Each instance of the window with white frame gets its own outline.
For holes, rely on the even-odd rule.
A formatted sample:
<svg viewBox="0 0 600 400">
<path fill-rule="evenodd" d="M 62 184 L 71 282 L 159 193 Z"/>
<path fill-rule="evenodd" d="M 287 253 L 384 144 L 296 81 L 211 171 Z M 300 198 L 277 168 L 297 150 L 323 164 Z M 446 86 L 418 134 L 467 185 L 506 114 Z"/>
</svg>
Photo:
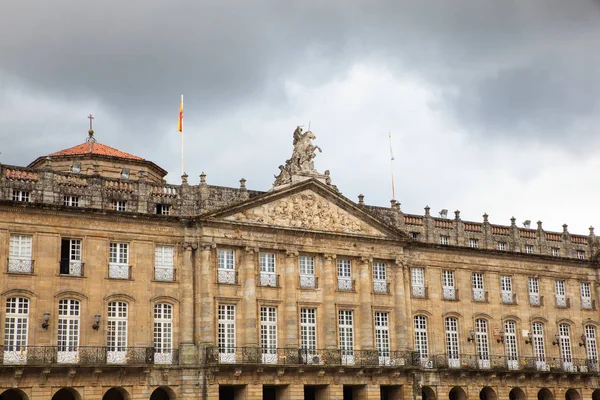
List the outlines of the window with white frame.
<svg viewBox="0 0 600 400">
<path fill-rule="evenodd" d="M 477 272 L 472 273 L 472 280 L 473 300 L 478 302 L 486 301 L 485 294 L 484 286 L 483 273 Z"/>
<path fill-rule="evenodd" d="M 122 279 L 130 279 L 129 262 L 129 247 L 128 243 L 111 242 L 109 246 L 109 278 Z"/>
<path fill-rule="evenodd" d="M 443 245 L 449 245 L 449 236 L 445 235 L 440 235 L 440 244 Z"/>
<path fill-rule="evenodd" d="M 509 320 L 504 322 L 504 334 L 505 354 L 507 359 L 508 369 L 515 370 L 519 368 L 518 357 L 517 336 L 516 325 L 515 321 Z"/>
<path fill-rule="evenodd" d="M 551 255 L 555 257 L 561 256 L 560 255 L 560 249 L 556 247 L 552 247 L 551 250 Z"/>
<path fill-rule="evenodd" d="M 486 319 L 478 319 L 475 321 L 476 325 L 475 333 L 476 331 L 476 342 L 477 352 L 478 364 L 480 368 L 489 368 L 490 366 L 489 342 L 488 337 L 488 325 Z"/>
<path fill-rule="evenodd" d="M 373 284 L 375 293 L 388 293 L 386 264 L 382 262 L 374 262 L 373 267 Z"/>
<path fill-rule="evenodd" d="M 83 274 L 83 266 L 81 254 L 82 248 L 82 243 L 80 239 L 69 239 L 65 238 L 61 240 L 60 270 L 59 271 L 61 275 L 82 276 Z"/>
<path fill-rule="evenodd" d="M 300 274 L 300 288 L 316 288 L 317 284 L 315 274 L 315 262 L 313 256 L 304 255 L 300 255 L 298 260 L 299 264 Z"/>
<path fill-rule="evenodd" d="M 261 340 L 262 362 L 272 364 L 278 362 L 277 353 L 277 311 L 275 307 L 264 306 L 260 308 L 260 328 Z"/>
<path fill-rule="evenodd" d="M 19 190 L 13 190 L 13 195 L 12 197 L 13 201 L 25 202 L 29 202 L 30 200 L 30 195 L 29 191 Z"/>
<path fill-rule="evenodd" d="M 512 280 L 511 276 L 507 276 L 503 275 L 502 277 L 501 275 L 501 290 L 502 302 L 505 304 L 513 304 L 514 302 L 514 296 L 512 286 Z"/>
<path fill-rule="evenodd" d="M 534 277 L 530 277 L 528 280 L 529 295 L 529 299 L 530 305 L 538 306 L 541 305 L 541 301 L 539 291 L 539 279 Z"/>
<path fill-rule="evenodd" d="M 32 236 L 28 235 L 11 234 L 10 237 L 8 268 L 8 272 L 25 273 L 33 273 L 32 246 Z"/>
<path fill-rule="evenodd" d="M 171 304 L 163 303 L 159 303 L 154 306 L 154 331 L 153 335 L 154 347 L 154 362 L 158 364 L 172 364 L 173 324 L 173 307 Z"/>
<path fill-rule="evenodd" d="M 339 344 L 342 356 L 342 364 L 350 365 L 354 364 L 354 346 L 353 323 L 353 311 L 349 310 L 339 310 L 338 317 Z"/>
<path fill-rule="evenodd" d="M 317 341 L 316 328 L 316 309 L 312 308 L 300 308 L 300 324 L 301 346 L 306 363 L 312 363 L 316 354 Z"/>
<path fill-rule="evenodd" d="M 234 251 L 231 249 L 218 249 L 218 283 L 235 284 L 236 282 L 235 264 Z"/>
<path fill-rule="evenodd" d="M 449 317 L 445 319 L 446 343 L 446 351 L 448 358 L 448 363 L 451 368 L 456 368 L 460 366 L 459 350 L 458 333 L 458 322 L 457 318 L 453 317 Z"/>
<path fill-rule="evenodd" d="M 598 354 L 596 338 L 596 330 L 595 326 L 591 325 L 586 325 L 585 329 L 586 347 L 587 357 L 596 372 L 598 371 Z"/>
<path fill-rule="evenodd" d="M 157 204 L 156 207 L 156 214 L 161 215 L 170 215 L 171 205 L 167 204 Z"/>
<path fill-rule="evenodd" d="M 586 256 L 586 254 L 584 250 L 577 250 L 576 256 L 577 254 L 577 259 L 582 260 L 584 260 Z"/>
<path fill-rule="evenodd" d="M 505 242 L 498 242 L 497 245 L 497 249 L 501 251 L 505 251 L 508 250 L 508 244 Z"/>
<path fill-rule="evenodd" d="M 58 332 L 57 339 L 58 347 L 57 362 L 62 363 L 72 363 L 77 361 L 78 357 L 78 352 L 80 329 L 80 301 L 73 299 L 64 299 L 59 301 L 58 316 Z"/>
<path fill-rule="evenodd" d="M 534 353 L 534 357 L 536 361 L 536 366 L 538 370 L 546 370 L 547 368 L 545 357 L 545 348 L 544 337 L 543 324 L 535 321 L 532 325 L 532 336 Z"/>
<path fill-rule="evenodd" d="M 162 245 L 156 245 L 155 248 L 155 264 L 154 279 L 158 281 L 175 281 L 174 260 L 174 246 Z"/>
<path fill-rule="evenodd" d="M 385 312 L 375 312 L 375 332 L 376 346 L 378 351 L 379 361 L 379 365 L 389 365 L 390 361 L 390 348 L 389 325 L 389 313 Z"/>
<path fill-rule="evenodd" d="M 273 287 L 277 286 L 276 265 L 276 255 L 273 253 L 265 253 L 261 252 L 259 256 L 260 268 L 260 286 L 269 286 Z"/>
<path fill-rule="evenodd" d="M 4 341 L 4 363 L 21 363 L 26 362 L 26 351 L 28 343 L 28 335 L 29 299 L 20 297 L 11 297 L 6 300 L 5 328 Z M 21 352 L 25 354 L 20 355 Z"/>
<path fill-rule="evenodd" d="M 524 248 L 526 254 L 533 254 L 533 245 L 526 244 Z"/>
<path fill-rule="evenodd" d="M 124 200 L 113 200 L 111 204 L 112 204 L 112 209 L 116 211 L 126 211 L 126 201 Z"/>
<path fill-rule="evenodd" d="M 348 259 L 338 259 L 338 290 L 343 290 L 348 291 L 354 290 L 351 277 L 351 261 Z"/>
<path fill-rule="evenodd" d="M 591 295 L 591 286 L 590 282 L 582 282 L 580 283 L 581 295 L 581 305 L 583 309 L 592 309 L 592 304 L 593 306 Z"/>
<path fill-rule="evenodd" d="M 413 297 L 417 297 L 422 298 L 426 297 L 425 282 L 424 272 L 424 268 L 419 267 L 411 268 L 411 275 L 412 293 Z"/>
<path fill-rule="evenodd" d="M 563 280 L 556 280 L 555 283 L 555 288 L 556 306 L 559 307 L 567 307 L 566 293 L 565 286 L 565 281 Z"/>
<path fill-rule="evenodd" d="M 107 338 L 107 363 L 121 363 L 125 362 L 128 334 L 128 304 L 125 302 L 119 301 L 116 301 L 108 303 Z"/>
<path fill-rule="evenodd" d="M 469 241 L 469 247 L 472 248 L 478 248 L 479 246 L 479 240 L 475 238 L 470 238 Z"/>
<path fill-rule="evenodd" d="M 570 329 L 569 325 L 565 324 L 559 324 L 559 337 L 561 356 L 561 360 L 563 365 L 563 369 L 569 371 L 573 371 L 573 363 L 572 354 L 570 333 Z"/>
<path fill-rule="evenodd" d="M 456 295 L 455 283 L 454 278 L 454 271 L 450 270 L 442 270 L 442 280 L 443 298 L 447 300 L 455 300 L 457 296 Z"/>
<path fill-rule="evenodd" d="M 218 307 L 218 345 L 220 362 L 235 363 L 236 332 L 235 313 L 235 305 L 220 304 Z"/>
<path fill-rule="evenodd" d="M 414 327 L 415 349 L 418 355 L 422 364 L 428 360 L 428 345 L 427 322 L 427 317 L 419 315 L 414 317 Z"/>
<path fill-rule="evenodd" d="M 64 206 L 71 207 L 79 207 L 79 198 L 78 196 L 66 195 L 64 197 Z"/>
</svg>

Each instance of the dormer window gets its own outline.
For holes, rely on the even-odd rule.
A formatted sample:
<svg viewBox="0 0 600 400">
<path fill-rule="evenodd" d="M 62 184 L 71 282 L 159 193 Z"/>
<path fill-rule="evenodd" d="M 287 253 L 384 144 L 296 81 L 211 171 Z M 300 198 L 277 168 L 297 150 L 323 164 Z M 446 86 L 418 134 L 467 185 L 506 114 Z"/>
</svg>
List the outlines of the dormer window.
<svg viewBox="0 0 600 400">
<path fill-rule="evenodd" d="M 126 201 L 120 200 L 113 200 L 112 203 L 112 209 L 116 211 L 126 211 Z"/>
<path fill-rule="evenodd" d="M 161 215 L 170 215 L 170 212 L 171 206 L 167 204 L 157 204 L 156 207 L 156 214 Z"/>
<path fill-rule="evenodd" d="M 120 174 L 122 178 L 129 179 L 130 173 L 130 169 L 128 168 L 122 168 Z"/>
<path fill-rule="evenodd" d="M 81 171 L 81 162 L 77 161 L 74 161 L 72 164 L 71 168 L 71 172 L 76 173 L 80 173 Z"/>
</svg>

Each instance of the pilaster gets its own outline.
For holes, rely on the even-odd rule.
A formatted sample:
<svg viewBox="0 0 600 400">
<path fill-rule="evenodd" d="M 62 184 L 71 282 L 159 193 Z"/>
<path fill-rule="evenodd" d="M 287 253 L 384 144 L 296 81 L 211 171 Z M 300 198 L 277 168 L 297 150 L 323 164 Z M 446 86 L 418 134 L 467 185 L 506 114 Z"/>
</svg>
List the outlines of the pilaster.
<svg viewBox="0 0 600 400">
<path fill-rule="evenodd" d="M 198 298 L 200 314 L 196 321 L 199 334 L 199 342 L 205 344 L 215 344 L 215 325 L 214 285 L 214 274 L 211 268 L 211 254 L 216 248 L 216 244 L 212 243 L 204 243 L 202 246 L 200 261 L 200 281 L 198 285 L 200 289 Z"/>
<path fill-rule="evenodd" d="M 285 340 L 285 347 L 298 347 L 299 343 L 298 338 L 298 331 L 297 298 L 299 271 L 297 266 L 298 252 L 295 250 L 286 250 L 285 264 L 284 269 L 284 285 L 283 289 L 284 297 L 284 318 Z"/>
<path fill-rule="evenodd" d="M 361 350 L 369 350 L 374 348 L 373 341 L 373 323 L 372 298 L 371 267 L 373 259 L 368 257 L 361 257 L 359 260 L 359 318 L 357 322 L 360 321 L 359 326 L 361 338 Z"/>
<path fill-rule="evenodd" d="M 254 347 L 258 346 L 257 315 L 258 317 L 256 294 L 256 259 L 260 249 L 256 248 L 245 247 L 244 258 L 241 267 L 243 298 L 243 306 L 245 321 L 244 327 L 245 331 L 245 346 Z"/>
<path fill-rule="evenodd" d="M 337 322 L 335 304 L 335 290 L 337 286 L 336 278 L 336 265 L 336 254 L 324 254 L 324 259 L 322 283 L 321 287 L 323 292 L 323 309 L 325 332 L 325 340 L 324 345 L 326 349 L 333 349 L 337 348 Z"/>
<path fill-rule="evenodd" d="M 182 364 L 192 364 L 196 362 L 196 349 L 194 343 L 194 304 L 193 287 L 194 283 L 193 270 L 193 250 L 197 249 L 197 244 L 187 242 L 183 244 L 183 261 L 180 286 L 182 295 L 181 300 L 181 311 L 180 315 L 181 337 L 180 356 Z"/>
</svg>

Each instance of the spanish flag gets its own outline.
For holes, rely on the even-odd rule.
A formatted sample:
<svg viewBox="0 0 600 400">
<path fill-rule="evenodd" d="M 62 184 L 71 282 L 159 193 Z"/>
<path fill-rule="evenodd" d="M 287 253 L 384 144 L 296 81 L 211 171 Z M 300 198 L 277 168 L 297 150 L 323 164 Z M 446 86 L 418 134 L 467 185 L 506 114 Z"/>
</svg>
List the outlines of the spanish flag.
<svg viewBox="0 0 600 400">
<path fill-rule="evenodd" d="M 178 125 L 178 130 L 179 132 L 183 132 L 183 95 L 181 95 L 180 107 Z"/>
</svg>

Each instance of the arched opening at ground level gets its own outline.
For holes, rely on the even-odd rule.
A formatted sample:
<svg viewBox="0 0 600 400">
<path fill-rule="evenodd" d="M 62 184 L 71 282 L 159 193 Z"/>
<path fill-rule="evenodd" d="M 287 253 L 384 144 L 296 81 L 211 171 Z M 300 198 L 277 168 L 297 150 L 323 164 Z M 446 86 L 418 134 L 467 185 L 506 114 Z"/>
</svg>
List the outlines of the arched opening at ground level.
<svg viewBox="0 0 600 400">
<path fill-rule="evenodd" d="M 514 387 L 509 393 L 509 400 L 526 400 L 526 396 L 524 392 L 521 388 L 517 387 Z"/>
<path fill-rule="evenodd" d="M 71 388 L 62 388 L 56 392 L 52 398 L 52 400 L 79 400 L 82 398 L 81 397 L 77 391 Z"/>
<path fill-rule="evenodd" d="M 571 388 L 570 390 L 569 388 L 565 394 L 565 400 L 581 400 L 582 398 L 578 391 L 574 389 Z"/>
<path fill-rule="evenodd" d="M 455 386 L 450 390 L 449 395 L 449 400 L 467 400 L 467 396 L 466 393 L 461 387 Z"/>
<path fill-rule="evenodd" d="M 130 397 L 126 390 L 122 388 L 111 388 L 106 392 L 102 398 L 102 400 L 130 400 Z"/>
<path fill-rule="evenodd" d="M 480 400 L 497 400 L 497 396 L 495 392 L 492 388 L 488 387 L 484 387 L 480 392 L 479 396 Z"/>
<path fill-rule="evenodd" d="M 592 400 L 600 400 L 600 389 L 596 389 L 592 394 Z"/>
<path fill-rule="evenodd" d="M 541 388 L 543 389 L 540 389 L 537 395 L 537 399 L 540 400 L 554 400 L 554 396 L 550 390 L 546 388 Z"/>
<path fill-rule="evenodd" d="M 152 394 L 150 398 L 150 400 L 175 400 L 175 396 L 173 391 L 168 388 L 160 387 L 156 389 L 155 389 Z"/>
<path fill-rule="evenodd" d="M 28 396 L 23 392 L 21 390 L 15 389 L 10 389 L 5 391 L 0 394 L 0 400 L 28 400 Z"/>
<path fill-rule="evenodd" d="M 427 386 L 423 386 L 422 389 L 422 400 L 436 400 L 436 396 L 435 393 L 431 387 Z"/>
</svg>

